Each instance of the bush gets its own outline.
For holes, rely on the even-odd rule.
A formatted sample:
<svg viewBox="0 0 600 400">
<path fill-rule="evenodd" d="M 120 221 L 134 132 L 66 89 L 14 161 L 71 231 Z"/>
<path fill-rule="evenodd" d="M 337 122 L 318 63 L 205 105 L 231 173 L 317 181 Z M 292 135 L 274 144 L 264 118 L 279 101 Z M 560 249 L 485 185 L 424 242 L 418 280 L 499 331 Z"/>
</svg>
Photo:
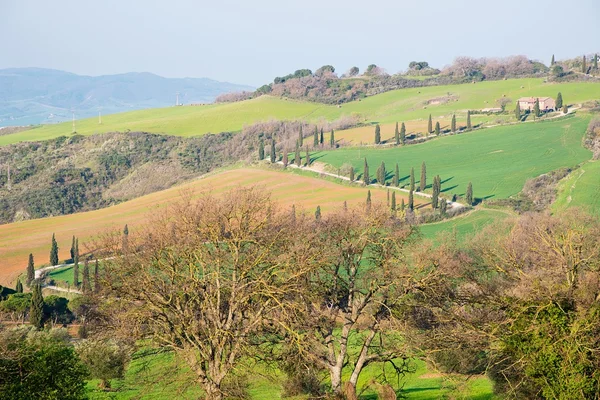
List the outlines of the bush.
<svg viewBox="0 0 600 400">
<path fill-rule="evenodd" d="M 77 352 L 82 361 L 88 368 L 90 372 L 90 376 L 100 380 L 100 388 L 110 388 L 110 379 L 120 378 L 124 377 L 125 367 L 130 357 L 130 353 L 129 348 L 113 340 L 83 340 L 77 347 Z"/>
</svg>

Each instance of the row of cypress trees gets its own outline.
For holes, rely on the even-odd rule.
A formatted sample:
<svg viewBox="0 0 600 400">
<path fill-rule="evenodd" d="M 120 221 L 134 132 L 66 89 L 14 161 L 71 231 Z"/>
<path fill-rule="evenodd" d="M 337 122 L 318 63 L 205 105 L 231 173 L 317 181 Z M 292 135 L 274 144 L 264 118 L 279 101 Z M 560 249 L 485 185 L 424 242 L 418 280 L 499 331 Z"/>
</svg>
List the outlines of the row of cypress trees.
<svg viewBox="0 0 600 400">
<path fill-rule="evenodd" d="M 404 145 L 406 141 L 406 128 L 404 122 L 402 122 L 400 130 L 399 127 L 398 122 L 396 122 L 394 134 L 395 144 L 398 145 Z M 441 133 L 441 127 L 439 121 L 435 123 L 435 128 L 432 120 L 432 114 L 429 115 L 427 133 L 430 134 L 434 134 L 438 137 Z M 375 131 L 374 144 L 381 144 L 381 129 L 379 124 L 376 124 Z M 456 115 L 453 114 L 451 122 L 451 132 L 454 133 L 457 131 L 456 119 Z M 472 130 L 471 117 L 471 112 L 467 110 L 467 123 L 466 130 Z"/>
</svg>

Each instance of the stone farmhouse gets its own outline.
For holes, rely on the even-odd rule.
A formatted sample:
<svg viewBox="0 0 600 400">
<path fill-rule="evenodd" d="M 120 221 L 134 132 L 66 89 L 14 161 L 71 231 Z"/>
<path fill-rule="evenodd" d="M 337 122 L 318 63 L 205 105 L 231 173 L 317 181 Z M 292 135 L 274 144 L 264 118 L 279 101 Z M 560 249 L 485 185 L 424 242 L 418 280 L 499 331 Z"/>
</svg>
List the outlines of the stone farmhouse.
<svg viewBox="0 0 600 400">
<path fill-rule="evenodd" d="M 540 111 L 550 111 L 555 109 L 555 100 L 549 97 L 525 97 L 518 99 L 519 106 L 521 110 L 526 110 L 533 111 L 536 100 L 539 100 L 539 105 Z"/>
</svg>

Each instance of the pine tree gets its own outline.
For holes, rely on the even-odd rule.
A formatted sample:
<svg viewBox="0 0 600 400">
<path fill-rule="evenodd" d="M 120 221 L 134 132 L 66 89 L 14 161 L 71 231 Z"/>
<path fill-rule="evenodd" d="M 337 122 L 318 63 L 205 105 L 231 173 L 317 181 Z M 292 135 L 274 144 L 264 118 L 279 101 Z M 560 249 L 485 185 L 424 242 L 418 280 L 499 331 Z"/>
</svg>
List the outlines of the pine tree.
<svg viewBox="0 0 600 400">
<path fill-rule="evenodd" d="M 391 209 L 392 211 L 396 211 L 396 195 L 395 191 L 392 192 L 391 203 Z"/>
<path fill-rule="evenodd" d="M 471 206 L 473 203 L 473 194 L 472 183 L 470 182 L 469 181 L 466 192 L 465 199 L 468 205 Z"/>
<path fill-rule="evenodd" d="M 39 330 L 43 329 L 44 324 L 43 317 L 43 310 L 44 302 L 42 294 L 41 285 L 38 281 L 33 286 L 30 308 L 29 318 L 30 324 Z"/>
<path fill-rule="evenodd" d="M 270 154 L 270 161 L 271 163 L 275 163 L 276 161 L 275 140 L 273 139 L 271 139 Z"/>
<path fill-rule="evenodd" d="M 302 126 L 301 124 L 299 130 L 299 134 L 298 141 L 300 146 L 304 145 L 303 144 L 303 131 Z"/>
<path fill-rule="evenodd" d="M 468 131 L 472 130 L 471 119 L 471 115 L 470 110 L 468 110 L 467 115 L 467 129 Z"/>
<path fill-rule="evenodd" d="M 23 286 L 20 280 L 21 279 L 18 279 L 16 285 L 16 289 L 15 289 L 17 293 L 23 293 Z"/>
<path fill-rule="evenodd" d="M 50 264 L 53 266 L 58 265 L 59 260 L 58 259 L 58 252 L 59 250 L 57 242 L 55 238 L 55 234 L 53 234 L 51 243 L 50 260 Z"/>
<path fill-rule="evenodd" d="M 259 156 L 259 160 L 263 160 L 265 156 L 264 140 L 262 138 L 259 142 L 259 148 L 258 152 Z"/>
<path fill-rule="evenodd" d="M 99 263 L 98 259 L 95 260 L 94 275 L 94 292 L 97 293 L 99 292 L 101 287 L 99 275 Z"/>
<path fill-rule="evenodd" d="M 408 203 L 408 207 L 410 211 L 414 210 L 414 197 L 413 190 L 410 190 L 409 192 Z"/>
<path fill-rule="evenodd" d="M 398 145 L 400 144 L 400 135 L 399 131 L 398 122 L 396 122 L 395 129 L 395 144 Z"/>
<path fill-rule="evenodd" d="M 27 272 L 26 285 L 30 286 L 32 281 L 35 279 L 34 258 L 33 254 L 31 253 L 30 252 L 29 256 L 27 268 Z"/>
<path fill-rule="evenodd" d="M 320 131 L 320 135 L 319 144 L 322 146 L 324 143 L 324 131 L 322 127 Z"/>
<path fill-rule="evenodd" d="M 380 144 L 381 142 L 381 137 L 380 128 L 379 124 L 376 124 L 375 130 L 375 134 L 374 143 L 376 144 Z"/>
<path fill-rule="evenodd" d="M 70 255 L 72 261 L 74 259 L 75 243 L 75 237 L 73 234 L 72 239 L 72 245 L 70 251 Z"/>
<path fill-rule="evenodd" d="M 366 203 L 366 207 L 367 211 L 370 211 L 372 203 L 371 197 L 371 193 L 370 190 L 368 190 Z"/>
<path fill-rule="evenodd" d="M 310 161 L 311 163 L 309 151 L 308 149 L 308 146 L 306 146 L 306 157 L 305 164 L 307 167 L 310 166 Z"/>
<path fill-rule="evenodd" d="M 434 131 L 436 136 L 439 136 L 441 132 L 440 123 L 438 122 L 436 122 L 435 127 L 435 131 Z"/>
<path fill-rule="evenodd" d="M 520 104 L 517 100 L 515 110 L 515 117 L 519 122 L 521 119 L 521 113 Z"/>
<path fill-rule="evenodd" d="M 533 110 L 535 118 L 536 117 L 540 117 L 540 110 L 539 99 L 536 99 L 535 103 L 534 104 L 534 110 Z"/>
<path fill-rule="evenodd" d="M 364 161 L 363 180 L 365 185 L 369 185 L 371 182 L 369 174 L 369 170 L 368 165 L 366 158 L 365 157 Z"/>
<path fill-rule="evenodd" d="M 563 103 L 562 95 L 561 92 L 558 92 L 555 103 L 555 106 L 556 110 L 562 109 Z"/>
<path fill-rule="evenodd" d="M 317 206 L 315 213 L 315 218 L 317 221 L 321 220 L 321 210 L 320 206 Z"/>
<path fill-rule="evenodd" d="M 428 124 L 427 133 L 428 135 L 432 133 L 433 133 L 432 117 L 431 114 L 429 115 Z"/>
<path fill-rule="evenodd" d="M 425 190 L 426 186 L 426 166 L 424 161 L 422 164 L 421 172 L 420 187 L 419 186 L 420 192 L 422 192 Z"/>
<path fill-rule="evenodd" d="M 330 139 L 330 147 L 333 148 L 335 147 L 335 140 L 334 131 L 332 128 Z"/>
<path fill-rule="evenodd" d="M 299 168 L 301 165 L 301 160 L 299 143 L 297 142 L 296 141 L 295 158 L 295 163 Z"/>
<path fill-rule="evenodd" d="M 456 132 L 456 116 L 457 115 L 453 114 L 451 122 L 451 132 L 454 133 Z"/>
<path fill-rule="evenodd" d="M 567 104 L 564 104 L 562 110 L 563 114 L 567 114 L 568 112 L 568 108 Z"/>
<path fill-rule="evenodd" d="M 404 122 L 401 124 L 400 135 L 400 140 L 403 145 L 405 144 L 406 136 L 406 128 Z"/>
<path fill-rule="evenodd" d="M 439 199 L 440 203 L 440 213 L 441 215 L 445 215 L 447 211 L 447 201 L 443 198 L 441 198 Z"/>
<path fill-rule="evenodd" d="M 414 168 L 411 168 L 410 177 L 410 190 L 413 191 L 415 190 L 415 181 Z"/>
<path fill-rule="evenodd" d="M 395 168 L 395 170 L 392 184 L 394 187 L 398 187 L 399 185 L 399 168 L 398 163 L 396 163 Z"/>
<path fill-rule="evenodd" d="M 83 273 L 82 286 L 82 290 L 84 294 L 88 294 L 91 290 L 90 280 L 89 267 L 89 262 L 87 258 L 84 261 Z"/>
<path fill-rule="evenodd" d="M 380 166 L 377 171 L 377 180 L 379 184 L 385 186 L 386 180 L 386 171 L 384 162 L 382 161 Z"/>
<path fill-rule="evenodd" d="M 313 140 L 313 144 L 314 148 L 317 148 L 319 144 L 318 129 L 319 128 L 315 126 L 315 128 Z"/>
<path fill-rule="evenodd" d="M 350 166 L 349 176 L 350 182 L 353 182 L 355 178 L 354 167 L 352 166 Z"/>
<path fill-rule="evenodd" d="M 584 55 L 582 59 L 582 72 L 585 74 L 587 74 L 587 67 L 586 60 L 586 56 Z"/>
<path fill-rule="evenodd" d="M 79 287 L 79 256 L 78 243 L 78 239 L 76 239 L 75 254 L 73 262 L 74 262 L 73 269 L 73 285 L 75 288 Z"/>
<path fill-rule="evenodd" d="M 553 66 L 555 63 L 555 56 L 553 53 L 551 60 L 551 62 L 550 66 Z"/>
</svg>

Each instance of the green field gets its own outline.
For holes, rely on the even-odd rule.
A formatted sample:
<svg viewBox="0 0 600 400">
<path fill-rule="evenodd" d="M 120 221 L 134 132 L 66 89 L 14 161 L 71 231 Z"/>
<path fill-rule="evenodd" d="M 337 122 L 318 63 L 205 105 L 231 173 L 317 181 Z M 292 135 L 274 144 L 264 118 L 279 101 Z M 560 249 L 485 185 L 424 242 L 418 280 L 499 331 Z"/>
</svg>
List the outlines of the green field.
<svg viewBox="0 0 600 400">
<path fill-rule="evenodd" d="M 558 188 L 558 195 L 556 200 L 552 207 L 554 211 L 563 211 L 570 207 L 580 207 L 586 211 L 596 215 L 600 215 L 600 160 L 586 162 L 580 168 L 575 170 L 566 178 L 561 182 Z"/>
<path fill-rule="evenodd" d="M 496 100 L 505 96 L 513 100 L 525 96 L 555 96 L 560 90 L 565 101 L 569 104 L 600 98 L 600 83 L 544 83 L 543 78 L 482 82 L 471 84 L 453 85 L 397 90 L 388 92 L 345 104 L 340 107 L 266 96 L 242 102 L 215 105 L 174 107 L 143 110 L 103 116 L 101 126 L 96 117 L 76 121 L 76 132 L 86 135 L 102 132 L 133 130 L 187 136 L 201 135 L 209 132 L 238 131 L 245 125 L 272 119 L 301 119 L 314 122 L 321 119 L 334 120 L 344 115 L 358 114 L 367 122 L 387 123 L 427 118 L 430 113 L 435 117 L 449 116 L 453 113 L 462 110 L 494 107 Z M 71 122 L 52 125 L 47 125 L 30 130 L 0 137 L 0 145 L 29 140 L 44 140 L 72 133 Z M 450 93 L 452 100 L 434 104 L 429 102 L 446 98 Z"/>
<path fill-rule="evenodd" d="M 436 223 L 421 225 L 419 227 L 420 231 L 424 238 L 436 241 L 442 238 L 440 235 L 450 234 L 452 238 L 456 240 L 456 242 L 461 243 L 466 239 L 490 224 L 504 220 L 510 215 L 508 212 L 488 209 L 475 209 L 469 213 L 455 218 Z"/>
<path fill-rule="evenodd" d="M 346 163 L 351 163 L 362 176 L 364 157 L 368 160 L 371 178 L 375 176 L 375 172 L 381 162 L 385 162 L 388 171 L 393 171 L 396 161 L 400 168 L 401 184 L 407 184 L 411 166 L 415 168 L 415 179 L 419 181 L 422 161 L 426 162 L 429 185 L 434 176 L 439 174 L 442 180 L 442 191 L 449 198 L 452 194 L 463 195 L 470 180 L 473 184 L 474 196 L 478 198 L 507 198 L 520 192 L 526 180 L 561 167 L 571 167 L 591 158 L 591 152 L 581 146 L 581 141 L 588 123 L 588 117 L 572 117 L 554 121 L 496 127 L 458 135 L 438 138 L 422 144 L 392 148 L 346 148 L 316 153 L 310 158 L 332 165 L 335 169 Z"/>
</svg>

